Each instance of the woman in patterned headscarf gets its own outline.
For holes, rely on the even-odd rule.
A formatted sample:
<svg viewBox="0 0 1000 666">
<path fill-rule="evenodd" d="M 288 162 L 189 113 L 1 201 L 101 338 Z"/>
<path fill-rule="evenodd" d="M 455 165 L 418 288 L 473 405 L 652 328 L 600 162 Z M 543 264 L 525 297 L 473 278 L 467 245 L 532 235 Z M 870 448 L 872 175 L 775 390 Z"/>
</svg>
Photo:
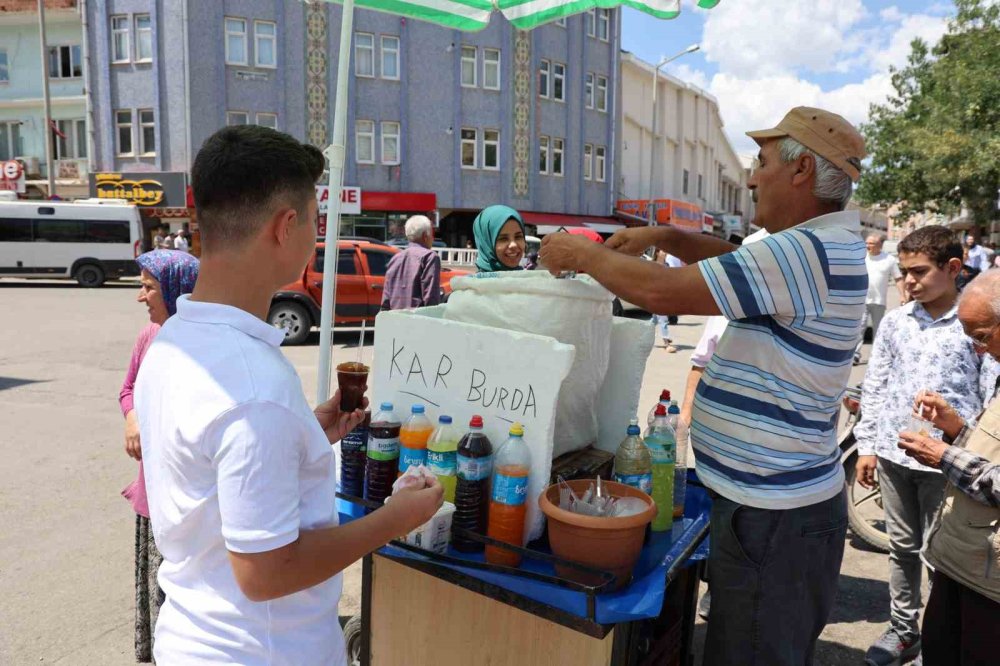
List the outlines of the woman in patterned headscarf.
<svg viewBox="0 0 1000 666">
<path fill-rule="evenodd" d="M 154 543 L 149 521 L 149 512 L 144 481 L 139 426 L 133 406 L 133 388 L 143 357 L 164 322 L 176 312 L 176 301 L 180 295 L 192 293 L 198 274 L 199 260 L 187 253 L 170 250 L 155 250 L 139 256 L 136 260 L 141 269 L 141 287 L 137 301 L 146 305 L 150 322 L 140 333 L 133 350 L 131 361 L 119 398 L 121 410 L 126 422 L 125 433 L 125 449 L 128 455 L 139 462 L 138 478 L 121 492 L 136 512 L 135 563 L 136 606 L 135 639 L 136 658 L 138 662 L 152 662 L 153 630 L 164 595 L 155 582 L 161 557 Z"/>
</svg>

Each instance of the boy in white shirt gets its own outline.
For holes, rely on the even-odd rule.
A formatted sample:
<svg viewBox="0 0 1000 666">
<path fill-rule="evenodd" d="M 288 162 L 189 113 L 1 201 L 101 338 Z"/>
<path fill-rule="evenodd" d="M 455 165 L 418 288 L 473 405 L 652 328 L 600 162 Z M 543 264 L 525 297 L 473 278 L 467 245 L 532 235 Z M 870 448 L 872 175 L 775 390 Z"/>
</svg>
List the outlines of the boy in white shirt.
<svg viewBox="0 0 1000 666">
<path fill-rule="evenodd" d="M 280 351 L 283 332 L 265 323 L 272 293 L 298 277 L 315 249 L 317 206 L 313 187 L 325 167 L 321 152 L 284 134 L 259 126 L 225 127 L 207 140 L 198 153 L 191 173 L 203 244 L 200 277 L 192 295 L 183 299 L 146 354 L 136 385 L 136 408 L 140 422 L 146 482 L 154 537 L 163 558 L 158 580 L 167 597 L 156 626 L 154 656 L 160 665 L 238 663 L 247 666 L 348 663 L 336 613 L 342 585 L 341 571 L 359 558 L 427 521 L 443 503 L 440 484 L 398 493 L 391 503 L 364 518 L 339 527 L 335 507 L 336 469 L 331 445 L 361 422 L 364 412 L 341 413 L 338 395 L 311 411 L 295 370 Z"/>
</svg>

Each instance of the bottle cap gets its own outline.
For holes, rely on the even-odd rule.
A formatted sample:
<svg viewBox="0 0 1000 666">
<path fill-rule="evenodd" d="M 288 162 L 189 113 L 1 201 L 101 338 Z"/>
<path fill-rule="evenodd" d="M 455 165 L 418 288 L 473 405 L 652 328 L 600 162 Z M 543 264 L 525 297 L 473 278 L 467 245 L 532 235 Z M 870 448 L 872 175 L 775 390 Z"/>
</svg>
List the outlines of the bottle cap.
<svg viewBox="0 0 1000 666">
<path fill-rule="evenodd" d="M 477 428 L 483 428 L 483 421 L 482 417 L 478 415 L 474 415 L 470 421 L 470 427 Z"/>
<path fill-rule="evenodd" d="M 390 402 L 383 402 L 380 406 L 380 411 L 392 411 L 393 409 L 393 404 Z"/>
<path fill-rule="evenodd" d="M 636 424 L 630 424 L 627 430 L 627 436 L 637 436 L 641 434 L 640 427 Z"/>
<path fill-rule="evenodd" d="M 661 404 L 658 404 L 655 409 L 654 416 L 658 417 L 667 415 L 667 410 L 665 406 Z"/>
<path fill-rule="evenodd" d="M 671 400 L 669 409 L 667 413 L 674 414 L 679 414 L 680 412 L 677 401 L 675 400 Z"/>
<path fill-rule="evenodd" d="M 445 415 L 440 415 L 438 421 L 442 424 L 451 424 L 453 420 L 451 416 Z"/>
<path fill-rule="evenodd" d="M 425 414 L 425 409 L 424 405 L 420 404 L 414 404 L 411 408 L 411 414 Z"/>
<path fill-rule="evenodd" d="M 669 390 L 665 389 L 664 388 L 661 392 L 660 397 L 660 401 L 669 401 L 671 398 L 671 394 Z"/>
<path fill-rule="evenodd" d="M 509 435 L 519 437 L 523 437 L 524 433 L 524 429 L 522 424 L 515 422 L 511 427 L 509 431 Z"/>
</svg>

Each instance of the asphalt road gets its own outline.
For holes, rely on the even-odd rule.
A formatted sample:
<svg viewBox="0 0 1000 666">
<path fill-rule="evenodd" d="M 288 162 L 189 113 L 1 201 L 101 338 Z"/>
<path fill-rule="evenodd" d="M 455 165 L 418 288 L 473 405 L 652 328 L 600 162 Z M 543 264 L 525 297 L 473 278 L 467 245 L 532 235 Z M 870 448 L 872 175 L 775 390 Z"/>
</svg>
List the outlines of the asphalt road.
<svg viewBox="0 0 1000 666">
<path fill-rule="evenodd" d="M 53 663 L 108 666 L 133 663 L 134 585 L 133 581 L 134 515 L 119 493 L 135 476 L 135 463 L 123 453 L 123 422 L 116 400 L 135 338 L 146 321 L 145 308 L 135 302 L 135 285 L 113 285 L 89 291 L 70 283 L 0 280 L 0 526 L 0 654 L 0 664 Z M 888 622 L 887 558 L 861 549 L 849 535 L 836 610 L 820 642 L 817 665 L 860 664 L 865 650 Z M 665 386 L 681 393 L 690 351 L 701 333 L 701 318 L 689 317 L 672 329 L 678 354 L 655 348 L 648 362 L 642 392 L 642 414 Z M 306 346 L 284 350 L 299 372 L 308 397 L 314 396 L 318 361 L 318 333 L 314 333 Z M 358 610 L 360 587 L 359 566 L 348 570 L 340 612 L 347 617 Z M 356 357 L 357 332 L 337 333 L 334 362 Z M 371 358 L 371 337 L 364 358 Z"/>
</svg>

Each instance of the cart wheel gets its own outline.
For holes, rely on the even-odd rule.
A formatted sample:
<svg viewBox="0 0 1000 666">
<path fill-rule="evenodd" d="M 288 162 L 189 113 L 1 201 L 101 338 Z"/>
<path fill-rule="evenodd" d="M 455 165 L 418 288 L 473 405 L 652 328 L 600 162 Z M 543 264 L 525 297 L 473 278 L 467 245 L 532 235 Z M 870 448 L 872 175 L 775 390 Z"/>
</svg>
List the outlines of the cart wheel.
<svg viewBox="0 0 1000 666">
<path fill-rule="evenodd" d="M 360 614 L 356 614 L 349 619 L 343 628 L 343 632 L 346 646 L 346 650 L 350 666 L 360 666 L 361 662 L 362 636 L 362 618 Z"/>
</svg>

